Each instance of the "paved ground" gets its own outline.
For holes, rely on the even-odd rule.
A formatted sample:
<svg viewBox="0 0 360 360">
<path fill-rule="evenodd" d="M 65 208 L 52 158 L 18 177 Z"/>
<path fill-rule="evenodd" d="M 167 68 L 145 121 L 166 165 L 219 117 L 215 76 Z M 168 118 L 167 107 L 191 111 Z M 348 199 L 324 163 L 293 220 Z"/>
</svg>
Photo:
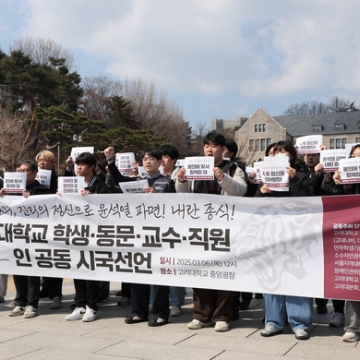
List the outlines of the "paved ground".
<svg viewBox="0 0 360 360">
<path fill-rule="evenodd" d="M 250 309 L 240 313 L 240 320 L 232 323 L 231 330 L 226 333 L 216 333 L 213 328 L 206 328 L 196 331 L 187 330 L 186 325 L 192 318 L 192 308 L 191 289 L 188 289 L 187 301 L 181 317 L 171 318 L 171 323 L 163 327 L 151 328 L 144 323 L 130 325 L 124 324 L 124 319 L 131 311 L 130 306 L 120 307 L 116 305 L 118 298 L 112 295 L 109 302 L 100 305 L 98 320 L 90 323 L 77 322 L 67 322 L 64 317 L 71 312 L 70 307 L 74 294 L 73 282 L 65 282 L 63 288 L 64 296 L 63 307 L 59 310 L 49 310 L 51 300 L 41 300 L 37 318 L 27 319 L 21 317 L 9 317 L 8 312 L 12 309 L 9 304 L 14 297 L 14 292 L 7 293 L 6 302 L 0 305 L 0 360 L 21 359 L 51 360 L 64 359 L 74 360 L 129 359 L 172 359 L 222 360 L 249 359 L 360 359 L 360 347 L 359 343 L 345 343 L 340 340 L 344 330 L 331 328 L 327 324 L 331 315 L 316 315 L 311 332 L 311 338 L 306 341 L 297 341 L 289 327 L 286 327 L 283 334 L 270 338 L 260 337 L 261 320 L 264 315 L 262 300 L 253 300 Z M 120 284 L 111 284 L 112 294 L 120 288 Z M 327 309 L 333 310 L 330 304 Z"/>
</svg>

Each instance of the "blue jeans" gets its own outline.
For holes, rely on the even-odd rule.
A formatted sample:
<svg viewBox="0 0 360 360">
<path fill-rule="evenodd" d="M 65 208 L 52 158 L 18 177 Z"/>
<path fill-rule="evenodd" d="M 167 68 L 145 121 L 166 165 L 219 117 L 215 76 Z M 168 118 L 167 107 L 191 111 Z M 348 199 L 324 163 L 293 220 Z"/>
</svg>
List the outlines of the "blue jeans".
<svg viewBox="0 0 360 360">
<path fill-rule="evenodd" d="M 171 286 L 170 289 L 170 302 L 172 306 L 176 306 L 181 307 L 185 302 L 185 298 L 186 288 L 184 287 L 179 287 Z M 151 285 L 150 294 L 150 304 L 153 304 L 154 300 L 154 287 L 155 286 Z"/>
<path fill-rule="evenodd" d="M 185 298 L 186 288 L 184 287 L 179 287 L 171 286 L 170 289 L 170 302 L 172 306 L 176 306 L 180 308 L 185 302 Z"/>
<path fill-rule="evenodd" d="M 266 325 L 272 325 L 278 330 L 282 329 L 285 323 L 287 317 L 292 330 L 294 331 L 300 328 L 307 330 L 312 323 L 314 311 L 313 308 L 313 299 L 311 298 L 294 296 L 270 295 L 266 294 L 264 295 L 265 303 Z"/>
</svg>

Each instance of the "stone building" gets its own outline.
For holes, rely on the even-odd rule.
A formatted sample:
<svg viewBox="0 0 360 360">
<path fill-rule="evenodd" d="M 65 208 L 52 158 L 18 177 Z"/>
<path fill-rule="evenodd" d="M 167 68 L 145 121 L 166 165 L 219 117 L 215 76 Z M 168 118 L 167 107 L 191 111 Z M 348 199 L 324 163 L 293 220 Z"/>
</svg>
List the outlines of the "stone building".
<svg viewBox="0 0 360 360">
<path fill-rule="evenodd" d="M 249 164 L 263 158 L 265 149 L 270 144 L 282 140 L 287 140 L 291 141 L 295 144 L 297 138 L 304 136 L 315 135 L 323 135 L 323 143 L 329 149 L 334 149 L 345 148 L 345 143 L 360 143 L 360 111 L 321 114 L 290 116 L 279 116 L 273 117 L 260 107 L 250 118 L 244 119 L 240 122 L 238 130 L 235 133 L 235 139 L 239 148 L 239 156 L 243 157 Z M 213 130 L 221 131 L 220 127 L 215 129 L 213 121 Z M 222 127 L 226 127 L 224 119 Z"/>
</svg>

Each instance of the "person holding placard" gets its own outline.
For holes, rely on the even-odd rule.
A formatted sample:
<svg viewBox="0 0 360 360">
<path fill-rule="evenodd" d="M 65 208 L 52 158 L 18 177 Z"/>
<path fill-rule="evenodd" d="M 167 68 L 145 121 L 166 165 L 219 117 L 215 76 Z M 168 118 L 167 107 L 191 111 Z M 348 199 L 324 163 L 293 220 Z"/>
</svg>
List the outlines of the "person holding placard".
<svg viewBox="0 0 360 360">
<path fill-rule="evenodd" d="M 345 333 L 342 338 L 344 342 L 354 342 L 360 339 L 360 301 L 351 301 L 337 300 L 333 300 L 334 310 L 338 321 L 334 324 L 337 326 L 345 325 Z M 336 171 L 335 173 L 328 173 L 324 180 L 322 188 L 328 195 L 343 195 L 360 194 L 360 183 L 346 184 L 340 184 L 340 172 Z M 351 150 L 349 158 L 360 158 L 360 144 L 356 144 Z M 345 304 L 345 318 L 344 315 L 344 302 Z"/>
<path fill-rule="evenodd" d="M 98 308 L 97 303 L 99 296 L 99 281 L 76 279 L 74 279 L 75 293 L 75 298 L 76 306 L 72 313 L 64 317 L 69 321 L 81 320 L 84 322 L 89 322 L 94 321 L 97 317 L 97 312 Z M 81 195 L 85 196 L 89 194 L 104 194 L 109 193 L 109 190 L 105 183 L 100 180 L 96 175 L 97 160 L 95 156 L 87 151 L 78 155 L 75 161 L 77 168 L 77 176 L 81 176 L 84 177 L 85 188 L 81 190 Z"/>
<path fill-rule="evenodd" d="M 14 301 L 15 305 L 14 309 L 9 314 L 9 316 L 17 316 L 24 315 L 24 318 L 32 318 L 36 316 L 39 301 L 40 285 L 40 277 L 36 276 L 13 275 L 16 291 L 16 296 Z M 22 195 L 27 198 L 28 196 L 49 194 L 48 190 L 35 179 L 38 172 L 37 164 L 31 160 L 27 160 L 22 162 L 17 171 L 20 172 L 26 173 L 26 189 L 23 191 Z M 3 196 L 5 193 L 4 189 L 0 189 L 0 196 Z"/>
<path fill-rule="evenodd" d="M 236 165 L 227 160 L 223 160 L 223 153 L 225 149 L 225 137 L 217 132 L 210 132 L 203 139 L 205 157 L 214 157 L 214 166 L 213 170 L 214 176 L 214 180 L 185 180 L 185 169 L 183 166 L 179 171 L 175 185 L 177 192 L 217 194 L 218 195 L 244 196 L 247 190 L 244 172 Z M 190 329 L 196 330 L 207 326 L 211 326 L 211 319 L 213 318 L 215 322 L 215 331 L 229 331 L 229 324 L 233 317 L 232 309 L 233 299 L 233 291 L 193 288 L 194 307 L 193 312 L 193 320 L 186 325 Z"/>
<path fill-rule="evenodd" d="M 152 318 L 148 320 L 150 296 L 150 284 L 137 284 L 133 283 L 131 286 L 131 296 L 132 314 L 125 319 L 125 324 L 133 324 L 148 321 L 148 325 L 152 327 L 162 326 L 168 324 L 169 312 L 169 286 L 165 286 L 155 285 L 155 289 Z M 144 193 L 175 193 L 174 181 L 160 174 L 159 169 L 162 159 L 161 152 L 155 148 L 148 148 L 143 151 L 142 158 L 143 167 L 147 173 L 148 186 L 143 188 Z M 109 169 L 113 177 L 116 182 L 137 181 L 137 178 L 123 176 L 114 164 L 114 147 L 109 147 L 103 151 L 108 162 Z"/>
<path fill-rule="evenodd" d="M 301 172 L 306 173 L 313 182 L 314 190 L 314 196 L 320 196 L 325 195 L 321 187 L 324 180 L 323 166 L 320 162 L 320 153 L 304 153 L 304 163 L 300 164 L 299 168 Z M 332 301 L 334 308 L 334 313 L 330 321 L 329 325 L 336 327 L 343 325 L 344 321 L 344 313 L 343 309 L 344 307 L 345 301 L 341 300 L 334 300 Z M 328 299 L 316 298 L 315 301 L 317 306 L 317 310 L 316 310 L 318 314 L 327 314 L 328 311 L 327 308 Z M 325 150 L 325 146 L 321 144 L 321 150 Z"/>
<path fill-rule="evenodd" d="M 50 309 L 57 309 L 61 308 L 62 288 L 63 278 L 56 278 L 42 277 L 40 297 L 48 297 L 53 300 Z M 46 150 L 42 150 L 36 155 L 35 159 L 37 163 L 40 170 L 47 170 L 51 171 L 51 175 L 49 191 L 52 194 L 56 194 L 57 189 L 58 185 L 58 176 L 55 171 L 55 155 L 50 151 Z"/>
<path fill-rule="evenodd" d="M 298 340 L 303 340 L 308 339 L 308 329 L 312 323 L 313 315 L 313 299 L 305 297 L 276 295 L 270 294 L 264 294 L 265 304 L 265 327 L 261 332 L 261 336 L 268 337 L 281 333 L 287 319 Z M 260 185 L 259 189 L 256 195 L 258 197 L 279 197 L 308 196 L 313 195 L 313 185 L 311 179 L 305 174 L 296 170 L 295 164 L 297 157 L 297 153 L 293 144 L 288 141 L 280 141 L 274 147 L 274 153 L 275 157 L 281 156 L 285 156 L 289 158 L 290 166 L 286 166 L 285 170 L 289 175 L 289 190 L 280 192 L 270 190 L 268 185 Z"/>
<path fill-rule="evenodd" d="M 234 140 L 230 138 L 226 138 L 225 143 L 225 149 L 222 155 L 224 159 L 228 159 L 232 162 L 237 164 L 244 172 L 245 180 L 247 184 L 247 193 L 243 196 L 253 197 L 256 191 L 257 187 L 254 183 L 250 181 L 248 176 L 246 172 L 246 162 L 241 158 L 236 156 L 238 152 L 238 146 Z M 239 309 L 244 310 L 248 309 L 253 298 L 253 294 L 248 292 L 241 292 L 241 297 L 242 299 L 240 303 L 240 292 L 234 292 L 234 297 L 232 309 L 233 315 L 233 320 L 239 319 Z"/>
<path fill-rule="evenodd" d="M 56 172 L 55 171 L 55 155 L 50 151 L 46 150 L 42 150 L 36 155 L 35 160 L 37 162 L 39 170 L 50 170 L 51 172 L 51 177 L 49 191 L 52 194 L 56 194 L 57 188 L 57 184 L 58 176 Z"/>
</svg>

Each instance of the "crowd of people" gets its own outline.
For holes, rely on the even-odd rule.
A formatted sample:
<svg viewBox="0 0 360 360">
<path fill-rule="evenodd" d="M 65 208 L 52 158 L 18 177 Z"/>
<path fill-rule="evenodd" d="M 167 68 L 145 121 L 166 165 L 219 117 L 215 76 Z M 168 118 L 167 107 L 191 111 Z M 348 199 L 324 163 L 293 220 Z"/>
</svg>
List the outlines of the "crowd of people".
<svg viewBox="0 0 360 360">
<path fill-rule="evenodd" d="M 290 166 L 284 167 L 289 177 L 289 191 L 273 191 L 267 184 L 254 184 L 255 173 L 246 174 L 245 162 L 237 157 L 238 149 L 235 141 L 215 132 L 211 132 L 203 138 L 204 156 L 214 157 L 214 180 L 185 180 L 185 168 L 175 166 L 179 156 L 177 149 L 170 145 L 157 148 L 144 149 L 141 158 L 142 165 L 147 174 L 148 186 L 143 189 L 143 193 L 202 193 L 226 196 L 267 197 L 287 197 L 359 194 L 360 184 L 341 185 L 339 172 L 324 173 L 319 160 L 319 154 L 304 154 L 304 162 L 299 163 L 296 149 L 290 141 L 281 141 L 269 145 L 264 156 L 288 156 Z M 121 296 L 118 305 L 131 305 L 131 313 L 125 320 L 126 325 L 145 322 L 151 327 L 167 325 L 170 316 L 180 316 L 185 297 L 185 288 L 170 286 L 129 283 L 122 283 Z M 247 309 L 253 297 L 251 293 L 199 288 L 193 288 L 193 319 L 186 325 L 190 329 L 200 329 L 215 324 L 215 331 L 229 331 L 231 322 L 239 318 L 239 309 Z M 309 329 L 312 323 L 314 314 L 313 298 L 305 297 L 264 294 L 265 311 L 264 328 L 261 332 L 261 336 L 268 337 L 281 333 L 285 324 L 289 324 L 297 339 L 304 340 L 309 338 Z M 137 181 L 139 177 L 136 171 L 128 177 L 120 173 L 115 163 L 115 149 L 111 146 L 104 150 L 107 164 L 106 169 L 93 154 L 85 152 L 76 157 L 76 175 L 74 171 L 74 163 L 70 156 L 66 161 L 65 176 L 84 176 L 85 186 L 80 195 L 122 192 L 118 184 L 124 182 Z M 49 297 L 53 299 L 51 309 L 59 309 L 62 305 L 62 279 L 34 276 L 14 275 L 16 298 L 12 301 L 13 309 L 8 315 L 31 318 L 36 316 L 40 297 Z M 51 151 L 43 150 L 36 156 L 35 161 L 27 160 L 21 163 L 17 171 L 26 173 L 26 189 L 23 193 L 24 197 L 42 194 L 60 194 L 57 187 L 57 175 L 54 170 L 55 158 Z M 98 315 L 98 301 L 108 301 L 109 293 L 109 282 L 74 279 L 75 293 L 75 302 L 72 313 L 66 316 L 67 321 L 81 320 L 85 322 L 94 321 Z M 345 326 L 344 341 L 351 342 L 360 340 L 360 302 L 332 299 L 334 312 L 329 325 L 335 327 Z M 43 186 L 36 179 L 38 169 L 52 170 L 50 187 Z M 4 302 L 7 285 L 7 275 L 0 275 L 0 302 Z M 328 311 L 327 305 L 328 299 L 315 299 L 317 313 L 324 314 Z M 350 157 L 360 157 L 360 144 L 352 148 Z M 0 196 L 4 196 L 5 192 L 0 181 Z M 158 169 L 163 166 L 162 175 Z M 261 298 L 261 293 L 255 296 Z"/>
</svg>

